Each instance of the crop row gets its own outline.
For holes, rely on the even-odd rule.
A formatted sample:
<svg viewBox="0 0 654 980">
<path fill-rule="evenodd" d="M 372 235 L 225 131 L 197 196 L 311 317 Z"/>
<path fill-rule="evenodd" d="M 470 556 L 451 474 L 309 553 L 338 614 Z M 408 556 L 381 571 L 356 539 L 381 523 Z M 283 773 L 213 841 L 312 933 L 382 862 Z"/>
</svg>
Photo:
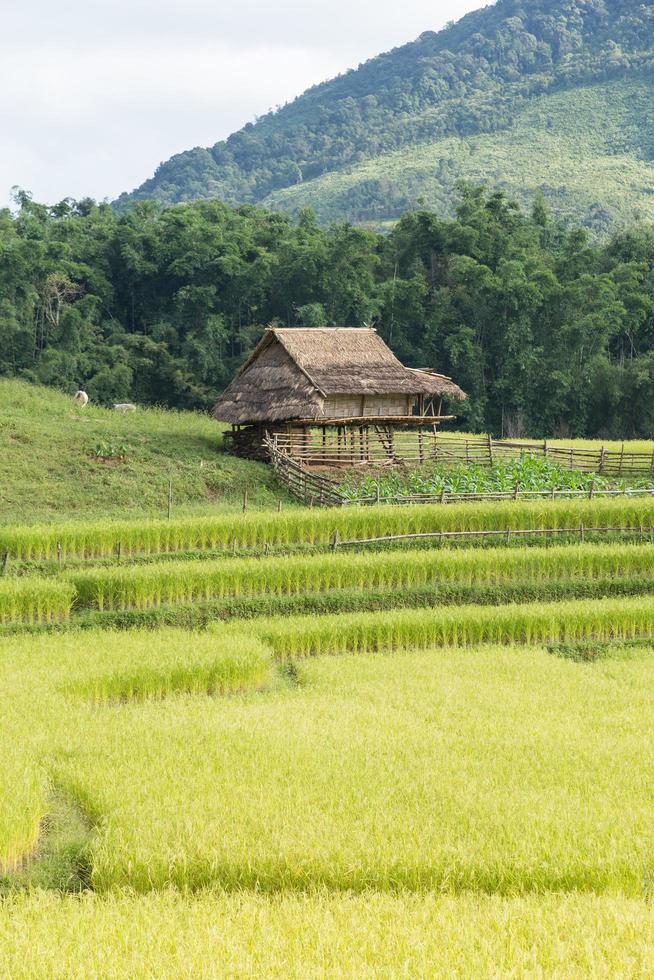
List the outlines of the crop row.
<svg viewBox="0 0 654 980">
<path fill-rule="evenodd" d="M 0 767 L 0 836 L 0 877 L 16 872 L 38 845 L 40 826 L 45 810 L 43 787 L 38 767 L 21 752 L 3 752 L 2 763 Z M 4 707 L 2 721 L 3 729 L 9 724 L 8 712 Z"/>
<path fill-rule="evenodd" d="M 30 577 L 25 579 L 9 578 L 0 580 L 0 624 L 19 622 L 50 622 L 63 621 L 69 618 L 76 589 L 71 581 L 44 579 Z"/>
<path fill-rule="evenodd" d="M 195 895 L 168 889 L 145 896 L 126 893 L 72 897 L 45 890 L 12 893 L 4 900 L 0 931 L 0 974 L 18 980 L 50 980 L 55 977 L 107 976 L 109 959 L 114 977 L 207 977 L 216 974 L 217 962 L 225 976 L 283 978 L 344 976 L 344 962 L 351 977 L 447 977 L 451 980 L 502 975 L 568 977 L 612 976 L 635 980 L 651 973 L 654 966 L 654 919 L 648 899 L 578 892 L 522 895 L 504 899 L 494 895 L 451 895 L 384 892 L 357 894 L 322 891 L 282 892 L 274 898 L 256 891 L 227 894 L 210 890 Z"/>
<path fill-rule="evenodd" d="M 653 657 L 643 650 L 617 663 L 580 667 L 536 649 L 412 649 L 409 656 L 380 656 L 373 651 L 412 641 L 433 648 L 439 614 L 429 613 L 422 637 L 406 615 L 388 617 L 397 633 L 389 637 L 387 617 L 369 616 L 343 623 L 346 650 L 371 651 L 371 656 L 322 657 L 287 666 L 287 676 L 298 682 L 260 697 L 252 694 L 222 700 L 174 698 L 164 707 L 148 702 L 127 710 L 91 711 L 46 693 L 47 747 L 41 730 L 31 737 L 49 757 L 53 780 L 92 818 L 96 828 L 88 850 L 92 887 L 99 893 L 177 888 L 190 892 L 215 885 L 224 892 L 358 891 L 471 891 L 500 894 L 554 891 L 647 894 L 654 816 L 651 804 L 651 746 L 643 735 L 654 713 L 649 690 Z M 603 622 L 596 606 L 580 603 L 550 611 L 556 623 L 575 621 L 592 630 L 627 629 L 625 609 L 614 604 Z M 289 630 L 295 649 L 308 630 L 321 628 L 328 645 L 338 644 L 342 620 L 259 624 L 276 647 L 280 629 Z M 65 639 L 42 645 L 41 673 L 51 677 L 58 655 L 73 660 Z M 86 635 L 74 669 L 82 682 L 88 671 L 83 650 L 95 641 L 92 633 Z M 644 617 L 629 609 L 633 628 L 654 626 L 654 601 Z M 246 631 L 223 627 L 206 635 L 241 643 Z M 94 674 L 117 667 L 110 655 L 91 654 Z M 196 637 L 182 634 L 176 657 L 192 656 Z M 452 611 L 460 626 L 480 615 L 476 608 Z M 146 664 L 160 638 L 156 634 L 140 648 Z M 495 618 L 516 616 L 516 609 L 493 609 Z M 25 701 L 43 679 L 18 696 Z M 507 638 L 507 623 L 494 635 Z"/>
<path fill-rule="evenodd" d="M 606 579 L 611 578 L 654 579 L 654 547 L 650 544 L 617 545 L 578 545 L 550 547 L 473 549 L 449 551 L 408 551 L 360 554 L 327 554 L 274 558 L 175 562 L 146 566 L 103 568 L 71 573 L 79 605 L 104 610 L 144 609 L 165 604 L 258 595 L 284 596 L 338 590 L 396 590 L 445 585 L 463 586 Z"/>
<path fill-rule="evenodd" d="M 236 549 L 253 550 L 269 547 L 327 546 L 336 532 L 342 540 L 401 534 L 468 531 L 577 528 L 582 524 L 588 529 L 609 527 L 636 530 L 654 525 L 654 499 L 621 499 L 499 502 L 483 504 L 388 506 L 341 510 L 298 509 L 284 513 L 260 512 L 237 516 L 226 514 L 214 517 L 189 518 L 169 521 L 109 522 L 39 526 L 19 526 L 0 528 L 0 551 L 21 560 L 64 558 L 71 557 L 97 559 L 114 555 L 148 555 L 177 552 Z"/>
<path fill-rule="evenodd" d="M 243 636 L 218 637 L 207 633 L 191 634 L 190 638 L 177 631 L 163 631 L 155 642 L 141 634 L 123 634 L 120 641 L 123 648 L 119 661 L 109 669 L 91 672 L 83 680 L 66 685 L 65 693 L 95 703 L 141 701 L 165 698 L 173 694 L 222 695 L 263 688 L 272 680 L 273 664 L 269 648 L 255 638 Z M 191 642 L 184 651 L 184 643 L 191 638 Z M 149 651 L 143 656 L 145 646 Z"/>
<path fill-rule="evenodd" d="M 271 647 L 280 659 L 327 654 L 369 653 L 395 650 L 488 644 L 536 644 L 577 641 L 586 639 L 621 640 L 654 636 L 654 598 L 639 598 L 511 605 L 493 607 L 467 606 L 346 615 L 276 620 L 260 623 L 257 632 Z"/>
</svg>

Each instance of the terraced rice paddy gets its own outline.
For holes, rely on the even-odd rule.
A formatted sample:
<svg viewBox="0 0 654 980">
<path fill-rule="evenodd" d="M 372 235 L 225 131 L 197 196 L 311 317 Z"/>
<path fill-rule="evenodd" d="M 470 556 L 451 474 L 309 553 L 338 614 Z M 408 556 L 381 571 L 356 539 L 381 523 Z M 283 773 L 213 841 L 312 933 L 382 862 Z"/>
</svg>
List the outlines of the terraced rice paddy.
<svg viewBox="0 0 654 980">
<path fill-rule="evenodd" d="M 290 595 L 337 590 L 396 590 L 445 584 L 466 585 L 502 585 L 514 583 L 557 582 L 604 579 L 613 577 L 640 578 L 654 583 L 654 548 L 651 544 L 591 545 L 580 546 L 474 549 L 361 554 L 325 554 L 308 557 L 299 556 L 235 560 L 172 562 L 158 565 L 121 568 L 102 568 L 72 573 L 69 582 L 74 586 L 77 606 L 109 610 L 152 607 L 167 604 L 219 598 L 264 595 Z"/>
<path fill-rule="evenodd" d="M 223 514 L 213 518 L 188 518 L 168 521 L 104 522 L 33 526 L 0 527 L 0 553 L 21 560 L 81 558 L 91 560 L 139 555 L 153 556 L 178 552 L 229 550 L 262 551 L 266 548 L 329 547 L 336 531 L 341 540 L 412 533 L 571 528 L 612 528 L 637 530 L 654 526 L 654 499 L 617 499 L 497 502 L 472 506 L 468 504 L 366 507 L 341 510 L 296 509 L 281 513 L 260 512 L 238 516 Z"/>
<path fill-rule="evenodd" d="M 8 578 L 0 578 L 0 625 L 18 621 L 37 622 L 49 622 L 65 620 L 69 618 L 75 592 L 73 583 L 64 581 L 55 581 L 34 577 L 26 579 Z"/>
<path fill-rule="evenodd" d="M 0 582 L 0 753 L 0 974 L 15 977 L 123 976 L 364 977 L 395 976 L 647 976 L 654 971 L 651 897 L 654 846 L 654 572 L 654 543 L 637 540 L 654 516 L 651 503 L 642 500 L 366 509 L 344 513 L 296 512 L 137 525 L 3 530 L 3 546 L 13 549 L 7 574 Z M 287 598 L 366 595 L 388 596 L 386 611 L 219 620 L 202 629 L 102 629 L 111 611 L 168 608 L 170 616 L 207 600 Z M 336 528 L 342 537 L 382 536 L 380 531 L 578 526 L 632 527 L 633 541 L 452 548 L 437 541 L 424 548 L 332 553 L 328 547 Z M 544 586 L 588 588 L 593 599 L 528 602 L 525 598 Z M 494 589 L 495 601 L 442 604 L 439 589 Z M 431 608 L 407 608 L 416 589 L 435 592 Z M 213 550 L 221 554 L 182 560 L 181 553 Z M 19 621 L 31 632 L 14 635 L 7 630 Z M 143 555 L 181 554 L 149 563 Z"/>
</svg>

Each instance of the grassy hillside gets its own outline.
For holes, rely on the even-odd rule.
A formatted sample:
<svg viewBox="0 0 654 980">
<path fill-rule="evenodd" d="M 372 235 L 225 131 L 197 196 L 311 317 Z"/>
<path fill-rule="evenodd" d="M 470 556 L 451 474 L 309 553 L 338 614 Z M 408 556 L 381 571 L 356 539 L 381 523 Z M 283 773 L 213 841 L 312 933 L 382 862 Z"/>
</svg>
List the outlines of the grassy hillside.
<svg viewBox="0 0 654 980">
<path fill-rule="evenodd" d="M 221 429 L 217 423 L 201 414 L 150 409 L 124 414 L 91 406 L 80 410 L 69 397 L 49 389 L 2 379 L 0 393 L 0 523 L 129 516 L 166 516 L 169 482 L 173 481 L 173 513 L 213 513 L 218 508 L 239 507 L 246 487 L 251 505 L 272 505 L 278 497 L 268 466 L 237 460 L 221 454 Z"/>
<path fill-rule="evenodd" d="M 654 81 L 645 78 L 587 86 L 535 99 L 518 113 L 511 127 L 500 133 L 448 138 L 409 147 L 271 194 L 264 204 L 294 214 L 309 205 L 325 223 L 345 217 L 353 221 L 383 222 L 419 205 L 425 205 L 443 215 L 453 215 L 456 202 L 455 184 L 459 179 L 492 184 L 529 207 L 536 192 L 542 191 L 553 213 L 561 219 L 572 215 L 597 232 L 607 232 L 616 225 L 632 223 L 636 219 L 654 220 Z"/>
<path fill-rule="evenodd" d="M 264 202 L 294 211 L 310 202 L 325 221 L 345 217 L 357 220 L 390 220 L 421 198 L 441 213 L 449 213 L 452 186 L 458 177 L 472 177 L 520 193 L 543 186 L 557 213 L 577 218 L 600 231 L 634 217 L 634 211 L 651 215 L 653 123 L 648 85 L 637 80 L 653 75 L 652 5 L 638 0 L 499 0 L 437 33 L 426 31 L 416 41 L 375 58 L 344 75 L 309 90 L 294 101 L 209 148 L 196 148 L 162 163 L 153 177 L 119 203 L 153 198 L 167 204 L 199 198 L 220 198 L 231 203 Z M 634 82 L 636 92 L 625 90 L 625 81 Z M 587 86 L 601 86 L 593 95 Z"/>
</svg>

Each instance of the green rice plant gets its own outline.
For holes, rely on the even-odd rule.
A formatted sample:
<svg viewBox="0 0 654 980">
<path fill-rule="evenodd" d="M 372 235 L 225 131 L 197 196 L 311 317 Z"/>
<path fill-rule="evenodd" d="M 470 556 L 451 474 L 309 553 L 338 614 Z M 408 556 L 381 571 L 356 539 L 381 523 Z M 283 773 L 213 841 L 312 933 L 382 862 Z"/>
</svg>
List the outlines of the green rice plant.
<svg viewBox="0 0 654 980">
<path fill-rule="evenodd" d="M 42 847 L 48 829 L 53 798 L 64 802 L 94 825 L 103 816 L 94 807 L 91 793 L 83 806 L 52 777 L 54 760 L 71 757 L 84 735 L 90 717 L 96 715 L 99 704 L 157 699 L 175 694 L 202 695 L 234 694 L 264 689 L 276 676 L 270 653 L 256 638 L 232 633 L 228 640 L 214 634 L 163 629 L 155 633 L 141 631 L 121 632 L 105 631 L 0 639 L 0 702 L 2 706 L 0 744 L 0 887 L 7 885 L 18 872 L 29 875 L 29 862 Z"/>
<path fill-rule="evenodd" d="M 322 893 L 471 892 L 496 895 L 574 891 L 646 896 L 651 880 L 651 841 L 654 830 L 651 740 L 642 737 L 652 719 L 652 656 L 579 665 L 536 648 L 432 649 L 391 656 L 321 657 L 302 663 L 301 684 L 273 684 L 222 699 L 184 694 L 161 701 L 161 688 L 118 705 L 106 704 L 108 676 L 134 677 L 154 664 L 164 680 L 177 668 L 206 664 L 214 651 L 238 653 L 251 649 L 244 630 L 226 626 L 204 636 L 179 630 L 144 633 L 87 632 L 0 640 L 0 689 L 6 710 L 0 732 L 2 757 L 17 761 L 0 798 L 6 826 L 35 829 L 25 802 L 21 772 L 36 780 L 48 776 L 59 793 L 82 813 L 93 830 L 86 853 L 93 887 L 113 900 L 123 884 L 142 893 L 177 886 L 186 893 L 211 884 L 242 895 L 245 888 L 288 895 L 322 888 Z M 285 624 L 277 621 L 249 631 L 264 640 Z M 361 651 L 371 646 L 362 623 L 379 617 L 359 617 Z M 576 603 L 575 618 L 590 620 L 589 604 Z M 628 603 L 608 611 L 616 620 Z M 124 698 L 121 684 L 108 695 Z M 27 840 L 14 852 L 27 856 Z M 460 622 L 471 610 L 457 610 Z"/>
<path fill-rule="evenodd" d="M 642 737 L 652 719 L 652 654 L 619 663 L 574 664 L 540 649 L 504 648 L 424 650 L 391 656 L 321 657 L 302 664 L 302 684 L 224 700 L 179 698 L 79 712 L 79 733 L 66 733 L 66 753 L 58 753 L 56 726 L 50 762 L 56 782 L 96 818 L 97 831 L 90 849 L 93 888 L 103 895 L 126 886 L 143 893 L 175 886 L 186 892 L 213 885 L 230 892 L 293 893 L 322 888 L 325 893 L 439 892 L 506 895 L 571 891 L 646 896 L 651 882 L 651 843 L 654 825 L 651 740 Z"/>
<path fill-rule="evenodd" d="M 546 580 L 529 582 L 513 581 L 501 584 L 463 585 L 438 583 L 426 586 L 395 589 L 371 590 L 344 589 L 290 594 L 265 594 L 224 598 L 110 611 L 79 608 L 63 628 L 69 631 L 107 629 L 121 630 L 141 629 L 154 630 L 166 627 L 189 630 L 202 630 L 217 621 L 242 621 L 266 617 L 315 615 L 454 606 L 473 604 L 492 606 L 514 603 L 549 602 L 626 596 L 630 597 L 654 594 L 654 578 L 650 577 Z M 4 635 L 31 635 L 62 630 L 62 624 L 35 624 L 18 623 L 2 627 Z"/>
<path fill-rule="evenodd" d="M 92 569 L 71 574 L 79 605 L 106 610 L 144 609 L 165 604 L 257 595 L 295 595 L 336 590 L 395 590 L 447 584 L 466 585 L 542 582 L 608 578 L 654 578 L 654 545 L 608 545 L 586 544 L 573 546 L 473 549 L 450 551 L 403 551 L 391 553 L 351 554 L 347 553 L 232 560 L 171 562 L 157 565 Z"/>
<path fill-rule="evenodd" d="M 0 549 L 21 560 L 50 559 L 57 557 L 59 548 L 62 557 L 105 558 L 116 554 L 119 546 L 124 556 L 194 551 L 228 550 L 234 547 L 241 551 L 261 550 L 265 547 L 327 547 L 336 532 L 342 540 L 415 533 L 498 530 L 578 528 L 583 524 L 587 529 L 607 527 L 636 530 L 654 525 L 654 500 L 647 498 L 619 498 L 615 499 L 496 502 L 480 504 L 392 506 L 351 508 L 333 510 L 297 509 L 283 513 L 261 512 L 235 516 L 225 514 L 210 518 L 189 518 L 169 521 L 107 522 L 0 528 Z"/>
<path fill-rule="evenodd" d="M 69 619 L 75 590 L 73 583 L 61 580 L 43 579 L 34 577 L 24 578 L 0 578 L 0 624 L 7 624 L 19 622 L 57 622 Z"/>
<path fill-rule="evenodd" d="M 641 980 L 654 974 L 654 917 L 650 901 L 618 895 L 570 894 L 528 894 L 509 898 L 487 895 L 394 894 L 369 892 L 360 896 L 319 890 L 270 896 L 252 892 L 203 891 L 195 895 L 168 890 L 161 893 L 66 896 L 46 891 L 10 895 L 4 900 L 0 923 L 0 974 L 13 980 L 66 980 L 85 977 L 125 977 L 176 980 L 181 977 L 260 977 L 269 980 L 313 980 L 330 977 L 355 977 L 359 980 L 377 980 L 381 977 L 446 977 L 456 980 L 501 977 L 596 978 L 619 977 L 623 980 Z"/>
<path fill-rule="evenodd" d="M 272 681 L 273 667 L 269 649 L 256 639 L 243 636 L 222 638 L 214 634 L 200 633 L 183 634 L 169 630 L 152 637 L 137 633 L 114 635 L 114 643 L 121 653 L 112 659 L 110 668 L 87 672 L 84 680 L 66 685 L 65 690 L 73 697 L 86 699 L 94 703 L 140 701 L 165 698 L 173 694 L 208 695 L 224 695 L 263 688 Z"/>
<path fill-rule="evenodd" d="M 620 599 L 496 606 L 458 606 L 424 610 L 410 610 L 263 621 L 258 624 L 257 632 L 274 650 L 279 658 L 331 654 L 364 653 L 448 646 L 465 646 L 485 644 L 537 644 L 575 641 L 593 638 L 603 640 L 654 636 L 654 597 L 637 597 Z"/>
<path fill-rule="evenodd" d="M 43 778 L 31 753 L 15 752 L 2 752 L 2 763 L 0 767 L 0 877 L 16 872 L 29 858 L 38 844 L 41 824 L 46 808 L 46 796 Z M 4 705 L 2 726 L 11 725 L 15 721 L 10 706 Z"/>
</svg>

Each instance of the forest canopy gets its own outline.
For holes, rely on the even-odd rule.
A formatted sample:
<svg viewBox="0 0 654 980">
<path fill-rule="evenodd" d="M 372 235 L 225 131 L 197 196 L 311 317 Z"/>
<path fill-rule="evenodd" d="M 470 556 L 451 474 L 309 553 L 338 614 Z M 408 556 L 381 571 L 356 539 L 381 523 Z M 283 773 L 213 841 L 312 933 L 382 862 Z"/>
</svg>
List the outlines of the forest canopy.
<svg viewBox="0 0 654 980">
<path fill-rule="evenodd" d="M 67 200 L 49 208 L 18 192 L 15 211 L 0 210 L 0 373 L 73 391 L 81 386 L 99 403 L 125 401 L 206 410 L 268 326 L 373 325 L 408 366 L 429 367 L 453 376 L 469 394 L 469 401 L 455 407 L 461 427 L 507 435 L 651 436 L 654 429 L 654 226 L 642 222 L 602 243 L 590 241 L 587 232 L 552 219 L 541 196 L 527 213 L 503 194 L 463 184 L 454 220 L 445 220 L 428 211 L 408 212 L 386 236 L 341 222 L 321 229 L 311 211 L 302 211 L 297 220 L 250 205 L 233 208 L 215 200 L 165 207 L 142 201 L 119 215 L 108 204 Z"/>
</svg>

